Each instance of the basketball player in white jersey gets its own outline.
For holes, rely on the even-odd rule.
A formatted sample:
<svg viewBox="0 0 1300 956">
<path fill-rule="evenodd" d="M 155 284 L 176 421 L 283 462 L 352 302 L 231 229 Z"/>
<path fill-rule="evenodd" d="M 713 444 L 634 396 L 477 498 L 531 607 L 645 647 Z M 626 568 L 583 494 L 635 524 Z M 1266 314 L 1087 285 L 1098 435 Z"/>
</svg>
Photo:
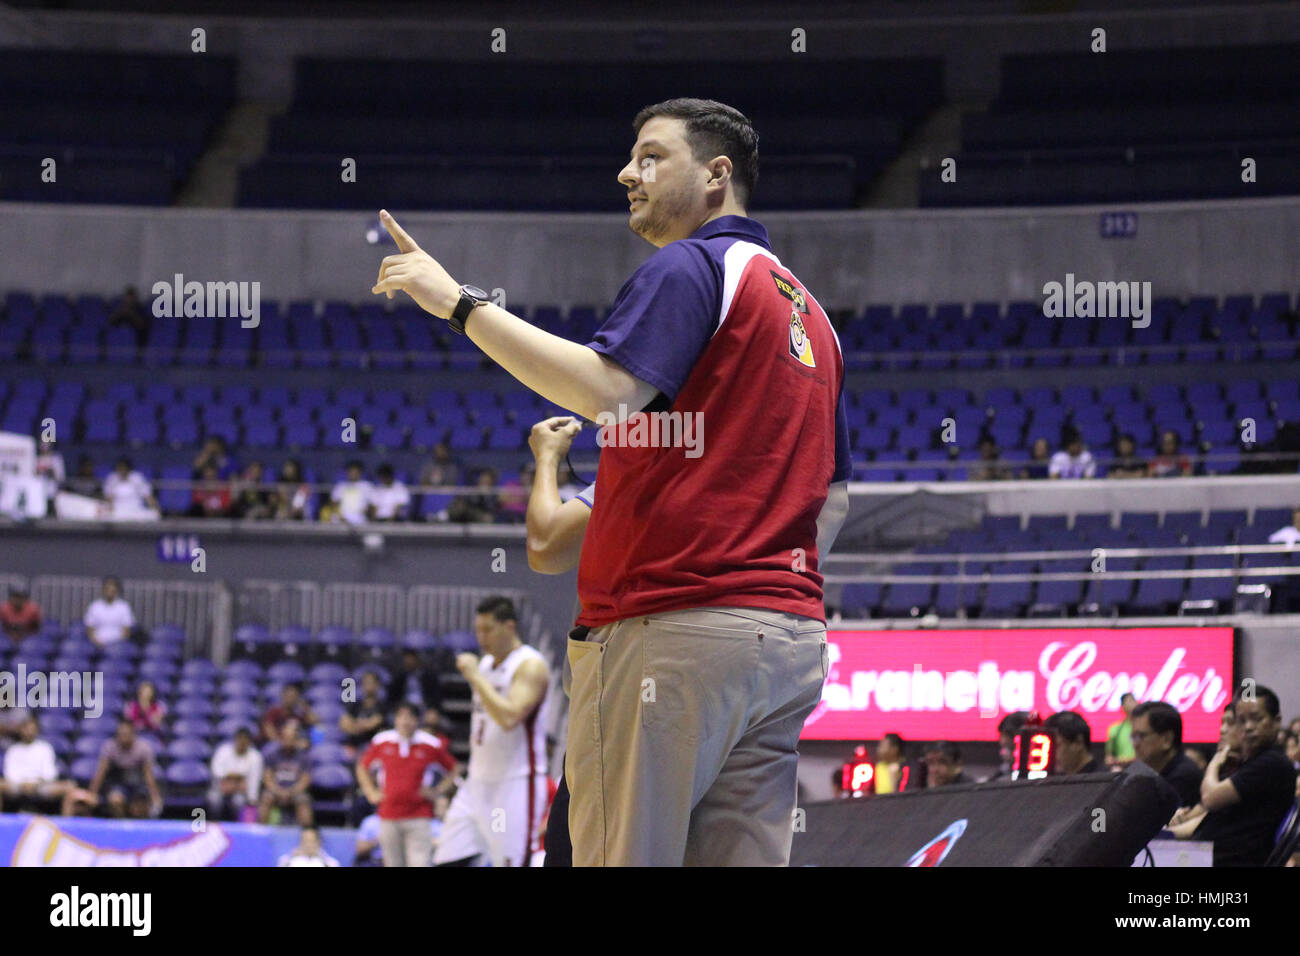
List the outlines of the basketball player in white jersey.
<svg viewBox="0 0 1300 956">
<path fill-rule="evenodd" d="M 466 778 L 449 806 L 433 863 L 470 865 L 478 856 L 495 866 L 527 866 L 534 850 L 548 795 L 544 719 L 545 698 L 550 675 L 542 654 L 519 639 L 515 609 L 507 597 L 489 597 L 476 607 L 476 632 L 483 658 L 466 652 L 459 655 L 455 664 L 472 689 L 471 750 Z"/>
</svg>

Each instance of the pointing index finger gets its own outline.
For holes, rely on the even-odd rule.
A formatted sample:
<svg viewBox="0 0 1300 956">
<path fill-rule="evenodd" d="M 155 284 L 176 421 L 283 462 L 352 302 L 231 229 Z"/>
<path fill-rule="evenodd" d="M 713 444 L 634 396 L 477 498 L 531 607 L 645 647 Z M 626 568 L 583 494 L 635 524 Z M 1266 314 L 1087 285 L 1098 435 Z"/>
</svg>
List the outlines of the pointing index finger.
<svg viewBox="0 0 1300 956">
<path fill-rule="evenodd" d="M 402 228 L 387 210 L 380 210 L 381 222 L 394 240 L 400 251 L 404 253 L 419 250 L 419 246 Z"/>
</svg>

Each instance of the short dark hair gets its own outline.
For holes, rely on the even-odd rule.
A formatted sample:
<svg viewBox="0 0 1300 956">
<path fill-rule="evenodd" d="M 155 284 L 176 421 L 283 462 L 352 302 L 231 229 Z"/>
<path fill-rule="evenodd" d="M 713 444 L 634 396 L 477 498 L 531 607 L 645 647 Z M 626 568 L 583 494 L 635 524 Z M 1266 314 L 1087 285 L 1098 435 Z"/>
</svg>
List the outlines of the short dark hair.
<svg viewBox="0 0 1300 956">
<path fill-rule="evenodd" d="M 300 694 L 303 693 L 303 684 L 298 681 L 287 681 L 281 688 L 281 693 L 288 689 L 292 688 L 298 691 Z"/>
<path fill-rule="evenodd" d="M 886 740 L 892 742 L 895 747 L 902 756 L 904 749 L 904 742 L 902 737 L 897 733 L 891 732 L 882 735 L 882 742 Z"/>
<path fill-rule="evenodd" d="M 253 735 L 251 729 L 245 725 L 236 727 L 233 735 L 234 737 L 245 736 L 251 739 Z"/>
<path fill-rule="evenodd" d="M 1147 718 L 1153 733 L 1158 734 L 1173 732 L 1172 745 L 1175 750 L 1182 747 L 1182 720 L 1179 711 L 1167 702 L 1158 700 L 1140 703 L 1133 711 L 1132 716 L 1134 720 L 1143 715 Z"/>
<path fill-rule="evenodd" d="M 117 587 L 119 591 L 122 590 L 122 584 L 121 579 L 112 575 L 110 575 L 103 578 L 101 586 L 106 585 L 110 582 L 114 583 Z"/>
<path fill-rule="evenodd" d="M 404 711 L 408 711 L 417 721 L 420 719 L 420 714 L 418 709 L 415 704 L 408 700 L 404 700 L 398 704 L 394 710 L 394 717 Z"/>
<path fill-rule="evenodd" d="M 355 468 L 364 472 L 364 464 L 358 459 L 351 459 L 345 463 L 345 471 Z"/>
<path fill-rule="evenodd" d="M 1280 701 L 1276 693 L 1270 689 L 1261 685 L 1256 685 L 1253 691 L 1254 696 L 1261 704 L 1270 717 L 1275 718 L 1280 717 Z M 1246 689 L 1242 688 L 1234 697 L 1234 704 L 1244 699 Z"/>
<path fill-rule="evenodd" d="M 514 621 L 518 620 L 513 602 L 507 597 L 496 595 L 483 599 L 476 607 L 476 614 L 489 614 L 499 622 Z"/>
<path fill-rule="evenodd" d="M 738 204 L 747 207 L 758 180 L 759 172 L 758 135 L 749 119 L 740 111 L 714 100 L 691 98 L 675 98 L 642 108 L 633 121 L 634 135 L 639 137 L 643 125 L 655 116 L 685 120 L 685 136 L 696 162 L 704 163 L 720 155 L 725 155 L 732 160 L 732 176 Z"/>
<path fill-rule="evenodd" d="M 935 753 L 941 754 L 947 762 L 954 764 L 960 764 L 962 760 L 962 756 L 960 748 L 955 743 L 948 741 L 936 741 L 927 747 L 925 752 L 926 756 Z"/>
<path fill-rule="evenodd" d="M 1076 712 L 1067 710 L 1056 713 L 1047 718 L 1044 724 L 1044 729 L 1056 735 L 1067 742 L 1075 742 L 1081 740 L 1085 746 L 1091 746 L 1091 732 L 1086 720 Z"/>
<path fill-rule="evenodd" d="M 1135 701 L 1137 700 L 1135 695 L 1130 692 L 1126 692 L 1121 695 L 1120 702 L 1122 706 L 1125 699 L 1131 698 Z"/>
<path fill-rule="evenodd" d="M 1006 734 L 1014 735 L 1022 728 L 1028 719 L 1029 713 L 1023 710 L 1010 713 L 1003 717 L 997 727 L 999 735 Z"/>
<path fill-rule="evenodd" d="M 376 471 L 377 476 L 382 478 L 387 477 L 392 477 L 394 474 L 394 470 L 391 464 L 387 463 L 381 463 L 378 467 Z"/>
</svg>

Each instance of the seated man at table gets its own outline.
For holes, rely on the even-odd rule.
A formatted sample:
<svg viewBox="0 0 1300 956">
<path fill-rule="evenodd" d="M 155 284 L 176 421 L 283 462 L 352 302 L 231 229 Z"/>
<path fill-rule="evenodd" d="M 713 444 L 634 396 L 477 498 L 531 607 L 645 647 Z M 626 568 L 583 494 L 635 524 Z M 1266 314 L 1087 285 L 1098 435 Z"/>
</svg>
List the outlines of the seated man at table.
<svg viewBox="0 0 1300 956">
<path fill-rule="evenodd" d="M 1176 708 L 1164 701 L 1146 701 L 1136 706 L 1131 713 L 1132 726 L 1131 735 L 1132 743 L 1137 759 L 1161 775 L 1179 793 L 1180 807 L 1193 806 L 1199 802 L 1203 771 L 1182 751 L 1182 718 Z"/>
<path fill-rule="evenodd" d="M 1057 748 L 1056 765 L 1059 774 L 1068 775 L 1103 772 L 1106 768 L 1092 754 L 1090 728 L 1085 719 L 1076 712 L 1067 710 L 1053 714 L 1044 721 L 1044 730 L 1052 734 Z"/>
</svg>

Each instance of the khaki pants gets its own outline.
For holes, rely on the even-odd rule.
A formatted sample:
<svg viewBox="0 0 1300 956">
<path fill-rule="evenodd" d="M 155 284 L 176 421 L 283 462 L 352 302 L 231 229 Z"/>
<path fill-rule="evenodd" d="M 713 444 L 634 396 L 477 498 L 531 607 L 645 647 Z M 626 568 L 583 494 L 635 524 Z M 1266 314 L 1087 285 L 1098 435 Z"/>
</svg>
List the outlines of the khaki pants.
<svg viewBox="0 0 1300 956">
<path fill-rule="evenodd" d="M 427 867 L 431 865 L 432 845 L 431 819 L 425 817 L 396 820 L 381 820 L 379 838 L 384 867 Z"/>
<path fill-rule="evenodd" d="M 825 625 L 814 619 L 759 608 L 697 608 L 626 619 L 590 631 L 586 639 L 568 641 L 572 680 L 565 771 L 571 794 L 569 817 L 575 865 L 787 865 L 792 840 L 797 781 L 797 741 L 805 720 L 819 702 L 827 667 Z"/>
</svg>

